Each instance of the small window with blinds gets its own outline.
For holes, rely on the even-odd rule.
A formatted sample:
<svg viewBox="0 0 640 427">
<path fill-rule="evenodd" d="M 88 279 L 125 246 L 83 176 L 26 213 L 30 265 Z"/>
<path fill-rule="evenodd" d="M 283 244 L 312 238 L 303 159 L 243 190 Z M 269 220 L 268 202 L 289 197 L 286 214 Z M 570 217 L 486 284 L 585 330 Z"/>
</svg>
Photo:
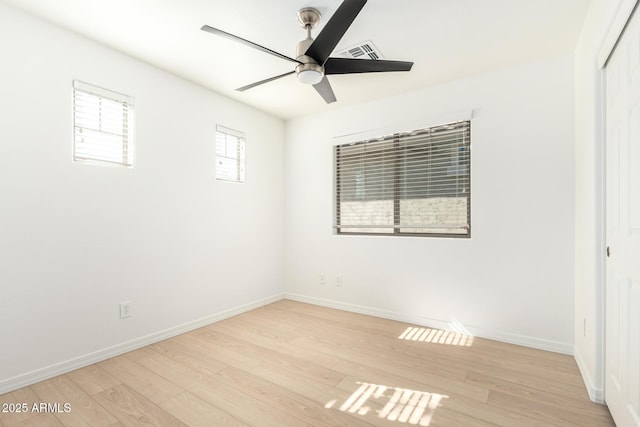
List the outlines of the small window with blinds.
<svg viewBox="0 0 640 427">
<path fill-rule="evenodd" d="M 133 166 L 132 120 L 133 104 L 133 99 L 128 96 L 79 81 L 73 81 L 73 161 L 101 164 L 119 165 L 129 167 Z"/>
<path fill-rule="evenodd" d="M 442 125 L 334 147 L 335 171 L 335 228 L 339 234 L 370 234 L 460 237 L 470 237 L 470 120 Z"/>
<path fill-rule="evenodd" d="M 244 133 L 218 125 L 216 129 L 216 180 L 245 183 L 245 140 Z"/>
</svg>

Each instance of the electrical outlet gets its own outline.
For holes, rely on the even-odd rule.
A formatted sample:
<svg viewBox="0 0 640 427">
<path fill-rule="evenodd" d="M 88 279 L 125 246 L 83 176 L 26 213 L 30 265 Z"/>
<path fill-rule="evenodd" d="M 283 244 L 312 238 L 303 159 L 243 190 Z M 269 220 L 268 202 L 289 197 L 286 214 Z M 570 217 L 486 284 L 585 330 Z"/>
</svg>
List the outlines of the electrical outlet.
<svg viewBox="0 0 640 427">
<path fill-rule="evenodd" d="M 120 302 L 120 319 L 128 318 L 132 316 L 131 309 L 131 301 Z"/>
<path fill-rule="evenodd" d="M 342 277 L 338 275 L 337 277 L 336 275 L 336 286 L 338 287 L 342 287 Z"/>
<path fill-rule="evenodd" d="M 326 285 L 326 278 L 325 274 L 320 274 L 319 279 L 319 284 L 322 285 Z"/>
</svg>

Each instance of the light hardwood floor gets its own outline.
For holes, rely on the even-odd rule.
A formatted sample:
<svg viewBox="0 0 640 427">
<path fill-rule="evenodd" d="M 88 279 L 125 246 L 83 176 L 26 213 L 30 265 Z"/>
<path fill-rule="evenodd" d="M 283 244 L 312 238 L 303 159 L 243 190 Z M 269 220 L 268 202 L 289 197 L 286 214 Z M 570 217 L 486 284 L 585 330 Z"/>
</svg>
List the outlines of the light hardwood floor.
<svg viewBox="0 0 640 427">
<path fill-rule="evenodd" d="M 284 300 L 97 364 L 0 396 L 1 403 L 43 403 L 70 404 L 70 412 L 0 413 L 0 426 L 207 426 L 399 426 L 404 425 L 457 426 L 614 426 L 607 408 L 590 402 L 572 357 L 452 333 L 290 301 Z"/>
</svg>

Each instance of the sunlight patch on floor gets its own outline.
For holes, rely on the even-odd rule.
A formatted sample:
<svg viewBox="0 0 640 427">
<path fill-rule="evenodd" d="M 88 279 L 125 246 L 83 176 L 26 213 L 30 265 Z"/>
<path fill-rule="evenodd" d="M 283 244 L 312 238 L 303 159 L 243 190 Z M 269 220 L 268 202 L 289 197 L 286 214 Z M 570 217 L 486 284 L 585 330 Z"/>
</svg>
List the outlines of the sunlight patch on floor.
<svg viewBox="0 0 640 427">
<path fill-rule="evenodd" d="M 358 389 L 338 407 L 340 411 L 363 416 L 370 414 L 376 414 L 380 418 L 407 424 L 425 426 L 429 425 L 435 411 L 448 396 L 434 393 L 362 382 L 357 382 Z M 337 400 L 332 400 L 326 404 L 325 408 L 329 409 L 336 406 Z"/>
<path fill-rule="evenodd" d="M 464 346 L 468 347 L 472 346 L 473 340 L 473 336 L 466 334 L 438 329 L 425 328 L 421 327 L 409 327 L 397 338 L 404 340 L 456 346 Z"/>
</svg>

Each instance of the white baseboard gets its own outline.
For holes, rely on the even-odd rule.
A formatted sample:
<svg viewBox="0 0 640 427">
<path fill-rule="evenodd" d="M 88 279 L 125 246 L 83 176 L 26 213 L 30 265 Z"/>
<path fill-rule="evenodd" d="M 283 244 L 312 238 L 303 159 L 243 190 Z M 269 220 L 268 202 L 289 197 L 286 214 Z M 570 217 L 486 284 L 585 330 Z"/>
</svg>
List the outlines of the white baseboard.
<svg viewBox="0 0 640 427">
<path fill-rule="evenodd" d="M 396 312 L 325 299 L 290 293 L 285 293 L 284 298 L 297 301 L 332 308 L 393 320 L 405 322 L 428 327 L 447 330 L 455 332 L 464 332 L 474 336 L 549 351 L 570 355 L 573 355 L 573 344 L 499 331 L 496 331 L 464 325 L 456 321 L 453 322 L 413 315 L 408 315 Z"/>
<path fill-rule="evenodd" d="M 601 387 L 597 387 L 587 368 L 583 358 L 578 348 L 574 348 L 574 357 L 582 377 L 584 383 L 591 401 L 601 404 L 605 405 L 604 396 L 604 389 Z"/>
<path fill-rule="evenodd" d="M 4 380 L 0 380 L 0 395 L 86 366 L 114 357 L 119 355 L 199 328 L 219 321 L 263 306 L 283 299 L 283 293 L 272 296 L 195 320 L 110 347 L 85 355 L 58 363 Z"/>
</svg>

